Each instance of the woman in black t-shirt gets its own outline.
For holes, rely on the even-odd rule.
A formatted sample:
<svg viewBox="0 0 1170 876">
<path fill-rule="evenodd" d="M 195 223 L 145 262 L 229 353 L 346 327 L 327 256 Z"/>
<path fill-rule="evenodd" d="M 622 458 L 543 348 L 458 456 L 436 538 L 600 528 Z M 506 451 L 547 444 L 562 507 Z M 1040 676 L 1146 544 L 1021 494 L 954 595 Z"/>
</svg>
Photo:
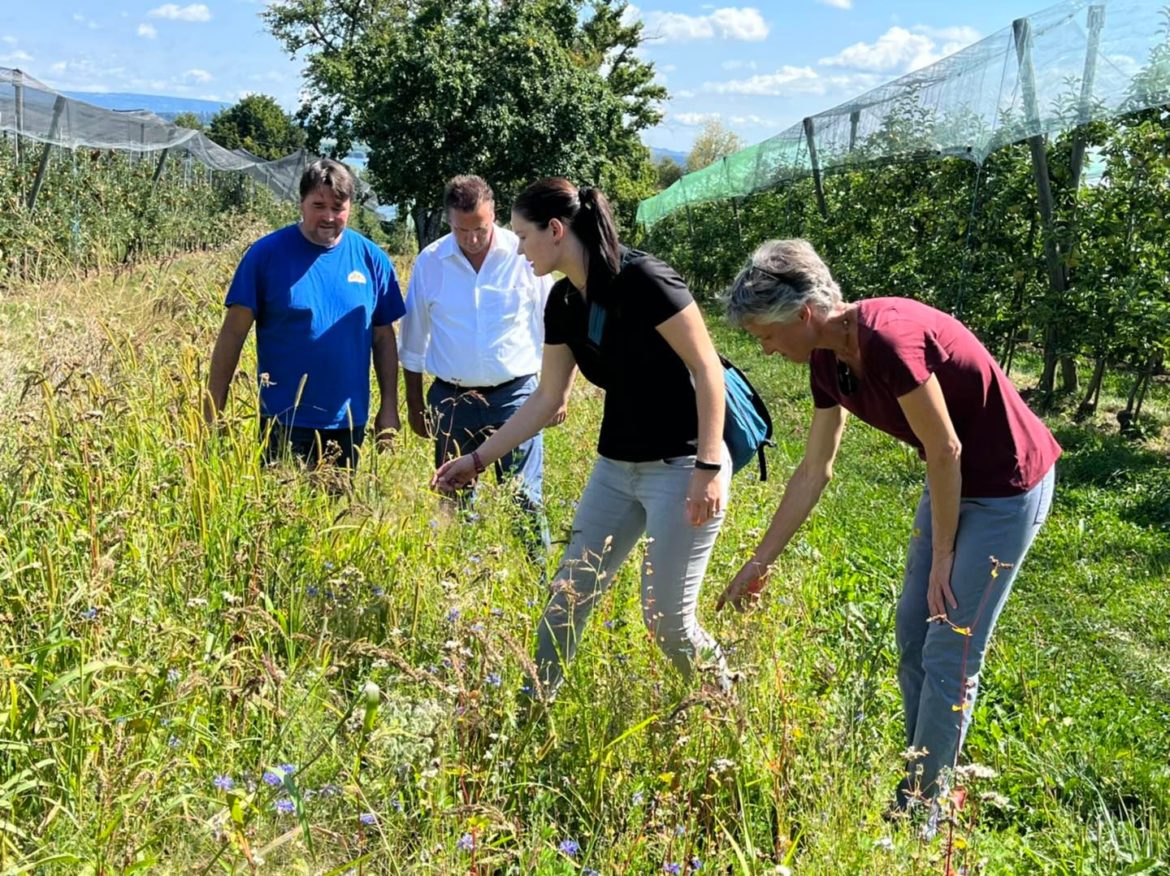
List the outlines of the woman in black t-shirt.
<svg viewBox="0 0 1170 876">
<path fill-rule="evenodd" d="M 688 675 L 696 668 L 712 670 L 716 684 L 726 690 L 730 679 L 719 646 L 697 621 L 696 610 L 703 575 L 724 514 L 732 464 L 722 439 L 725 404 L 722 367 L 695 302 L 678 274 L 658 259 L 620 246 L 609 203 L 600 191 L 557 178 L 532 183 L 514 202 L 511 225 L 538 277 L 557 271 L 565 275 L 551 290 L 545 312 L 545 343 L 540 384 L 521 409 L 474 453 L 448 462 L 435 473 L 434 485 L 451 491 L 471 483 L 488 465 L 537 432 L 566 404 L 576 369 L 606 392 L 596 463 L 576 512 L 570 539 L 552 585 L 552 594 L 538 630 L 536 688 L 550 696 L 563 680 L 563 663 L 571 658 L 591 610 L 640 536 L 649 536 L 642 576 L 642 617 L 655 640 L 679 670 Z"/>
</svg>

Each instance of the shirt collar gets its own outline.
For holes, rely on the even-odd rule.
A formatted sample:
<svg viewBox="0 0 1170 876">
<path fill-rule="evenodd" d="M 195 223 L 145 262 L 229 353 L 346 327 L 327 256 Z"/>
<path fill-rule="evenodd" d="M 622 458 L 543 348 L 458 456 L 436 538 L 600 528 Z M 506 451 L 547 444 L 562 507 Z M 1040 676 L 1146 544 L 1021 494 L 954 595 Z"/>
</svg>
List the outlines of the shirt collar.
<svg viewBox="0 0 1170 876">
<path fill-rule="evenodd" d="M 505 239 L 508 235 L 508 231 L 495 222 L 493 226 L 492 241 L 488 253 L 498 250 L 513 251 L 515 247 L 509 245 L 509 241 Z M 449 232 L 445 240 L 440 244 L 439 256 L 444 259 L 453 257 L 462 253 L 453 232 Z"/>
</svg>

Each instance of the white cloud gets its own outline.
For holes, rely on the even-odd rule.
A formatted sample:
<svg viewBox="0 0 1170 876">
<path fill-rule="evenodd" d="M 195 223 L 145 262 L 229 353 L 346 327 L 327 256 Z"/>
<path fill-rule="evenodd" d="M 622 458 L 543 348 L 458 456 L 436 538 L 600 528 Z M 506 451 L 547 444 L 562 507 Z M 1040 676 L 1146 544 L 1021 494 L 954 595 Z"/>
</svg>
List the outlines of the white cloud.
<svg viewBox="0 0 1170 876">
<path fill-rule="evenodd" d="M 753 7 L 730 7 L 718 8 L 705 15 L 692 15 L 675 12 L 642 12 L 632 5 L 627 7 L 622 20 L 627 23 L 640 17 L 644 24 L 643 34 L 646 38 L 677 42 L 717 38 L 751 42 L 765 40 L 769 32 L 769 27 L 759 10 Z"/>
<path fill-rule="evenodd" d="M 688 99 L 696 96 L 696 91 L 688 89 L 682 89 L 684 90 L 679 90 L 672 93 L 672 97 L 680 99 Z"/>
<path fill-rule="evenodd" d="M 211 12 L 205 4 L 192 4 L 182 7 L 172 3 L 167 3 L 155 9 L 150 10 L 148 16 L 153 17 L 190 22 L 206 22 L 211 20 Z"/>
<path fill-rule="evenodd" d="M 729 60 L 722 62 L 721 67 L 726 70 L 748 69 L 753 70 L 757 69 L 757 63 L 754 61 Z"/>
<path fill-rule="evenodd" d="M 193 81 L 200 84 L 204 84 L 212 81 L 214 77 L 208 71 L 197 68 L 193 68 L 186 71 L 183 76 L 184 81 Z"/>
<path fill-rule="evenodd" d="M 809 67 L 797 67 L 786 65 L 774 73 L 766 74 L 758 74 L 747 79 L 735 80 L 724 82 L 707 82 L 703 87 L 704 91 L 726 94 L 735 94 L 765 96 L 775 96 L 797 92 L 807 92 L 807 85 L 816 82 L 819 78 L 815 70 Z"/>
<path fill-rule="evenodd" d="M 92 30 L 100 29 L 97 22 L 80 13 L 75 13 L 71 16 L 73 21 L 86 27 Z"/>
<path fill-rule="evenodd" d="M 872 43 L 860 42 L 846 48 L 836 55 L 820 59 L 820 64 L 827 66 L 839 66 L 872 71 L 899 71 L 909 72 L 929 65 L 979 39 L 979 31 L 967 26 L 940 28 L 917 26 L 909 30 L 899 26 L 893 26 Z"/>
<path fill-rule="evenodd" d="M 137 29 L 137 36 L 148 39 L 154 39 L 157 35 L 157 31 L 154 26 L 147 23 L 140 23 Z"/>
<path fill-rule="evenodd" d="M 817 0 L 822 4 L 836 8 L 848 10 L 852 8 L 852 0 Z"/>
<path fill-rule="evenodd" d="M 731 116 L 729 120 L 733 125 L 740 126 L 746 126 L 772 128 L 779 128 L 781 123 L 776 120 L 770 119 L 753 114 L 737 116 Z"/>
<path fill-rule="evenodd" d="M 698 127 L 703 125 L 710 121 L 720 119 L 719 113 L 707 113 L 685 112 L 670 115 L 668 119 L 684 126 Z"/>
<path fill-rule="evenodd" d="M 9 45 L 16 45 L 19 40 L 15 37 L 10 35 L 6 35 L 0 38 L 0 42 L 1 41 Z"/>
<path fill-rule="evenodd" d="M 7 64 L 27 63 L 34 61 L 33 57 L 26 52 L 19 49 L 4 55 L 0 55 L 0 63 Z"/>
<path fill-rule="evenodd" d="M 788 97 L 799 95 L 853 94 L 869 90 L 886 78 L 879 74 L 862 72 L 825 76 L 809 67 L 795 67 L 787 65 L 772 73 L 755 75 L 749 78 L 722 82 L 705 82 L 702 91 L 709 93 L 778 97 Z"/>
</svg>

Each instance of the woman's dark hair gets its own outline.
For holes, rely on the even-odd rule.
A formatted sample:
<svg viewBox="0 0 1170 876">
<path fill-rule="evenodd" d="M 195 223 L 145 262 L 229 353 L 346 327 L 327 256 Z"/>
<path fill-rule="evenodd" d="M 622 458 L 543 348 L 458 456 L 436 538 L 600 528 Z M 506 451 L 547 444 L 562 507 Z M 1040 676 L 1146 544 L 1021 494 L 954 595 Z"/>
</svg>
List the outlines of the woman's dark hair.
<svg viewBox="0 0 1170 876">
<path fill-rule="evenodd" d="M 620 244 L 612 211 L 606 196 L 598 189 L 587 186 L 579 188 L 563 177 L 542 179 L 529 185 L 514 201 L 512 209 L 529 221 L 545 229 L 554 217 L 564 223 L 582 243 L 589 257 L 587 285 L 590 296 L 604 303 L 611 282 L 620 270 Z"/>
</svg>

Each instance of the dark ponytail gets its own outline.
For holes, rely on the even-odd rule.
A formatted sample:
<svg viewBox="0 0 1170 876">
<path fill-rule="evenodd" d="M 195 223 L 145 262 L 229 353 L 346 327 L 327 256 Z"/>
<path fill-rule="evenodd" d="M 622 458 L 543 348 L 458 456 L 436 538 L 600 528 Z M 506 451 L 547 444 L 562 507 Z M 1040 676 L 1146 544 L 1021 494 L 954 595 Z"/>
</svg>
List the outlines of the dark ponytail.
<svg viewBox="0 0 1170 876">
<path fill-rule="evenodd" d="M 587 284 L 588 294 L 600 303 L 606 303 L 611 282 L 620 270 L 620 244 L 611 207 L 605 195 L 598 189 L 588 186 L 578 188 L 565 178 L 557 177 L 540 180 L 529 185 L 515 200 L 512 208 L 529 221 L 545 229 L 554 217 L 564 223 L 581 242 L 589 257 Z"/>
</svg>

